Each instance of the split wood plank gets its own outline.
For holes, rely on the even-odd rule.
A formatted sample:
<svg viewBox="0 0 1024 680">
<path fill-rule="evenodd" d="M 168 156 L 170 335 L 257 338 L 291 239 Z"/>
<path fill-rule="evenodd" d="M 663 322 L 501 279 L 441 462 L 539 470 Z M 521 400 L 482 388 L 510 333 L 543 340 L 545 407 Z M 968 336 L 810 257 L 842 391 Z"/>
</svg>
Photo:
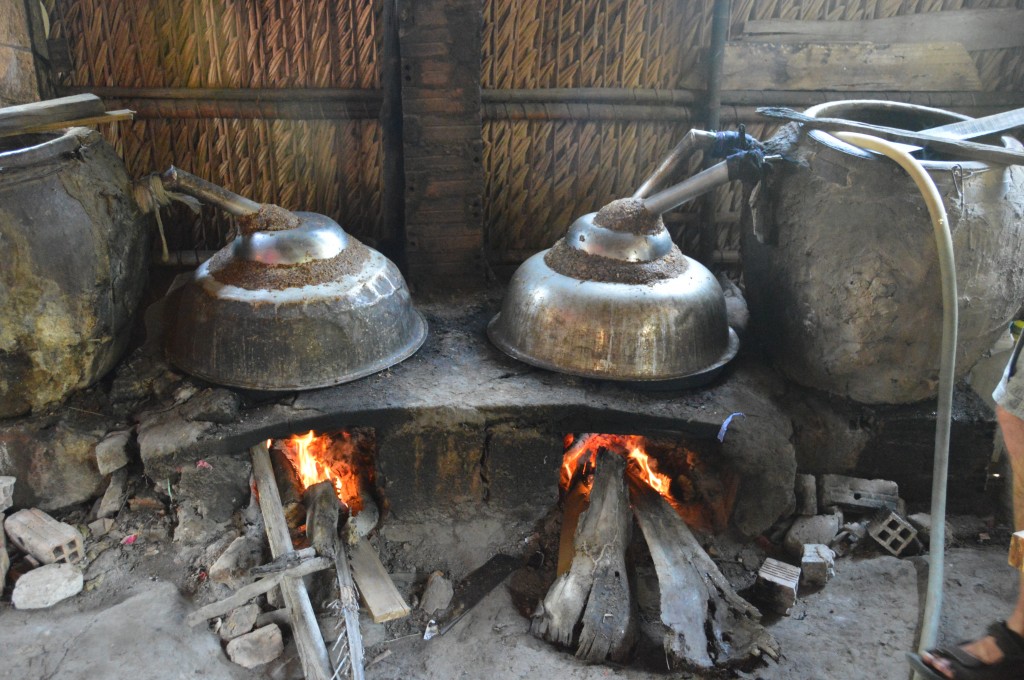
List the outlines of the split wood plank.
<svg viewBox="0 0 1024 680">
<path fill-rule="evenodd" d="M 285 578 L 282 582 L 280 588 L 284 601 L 292 616 L 292 632 L 296 642 L 303 671 L 306 680 L 329 680 L 331 676 L 329 656 L 305 587 L 301 579 Z M 292 545 L 270 459 L 267 442 L 262 442 L 250 449 L 260 506 L 265 522 L 265 527 L 273 559 L 294 551 Z"/>
<path fill-rule="evenodd" d="M 92 94 L 78 94 L 71 96 L 13 106 L 0 109 L 0 133 L 9 134 L 17 134 L 31 127 L 61 121 L 99 116 L 105 114 L 105 106 L 100 98 Z"/>
<path fill-rule="evenodd" d="M 287 578 L 300 578 L 306 575 L 332 568 L 334 564 L 332 558 L 317 556 L 301 562 L 294 566 L 239 588 L 234 594 L 222 600 L 206 605 L 188 615 L 185 621 L 191 626 L 197 625 L 209 619 L 223 615 L 281 584 Z"/>
<path fill-rule="evenodd" d="M 868 43 L 836 43 L 780 44 L 732 42 L 726 44 L 723 70 L 724 90 L 776 89 L 785 90 L 886 91 L 969 91 L 982 89 L 975 63 L 959 43 L 880 44 Z"/>
<path fill-rule="evenodd" d="M 349 554 L 352 574 L 363 600 L 375 623 L 380 623 L 407 616 L 411 610 L 398 591 L 375 551 L 366 538 L 361 538 L 349 547 Z"/>
<path fill-rule="evenodd" d="M 865 20 L 843 21 L 757 20 L 746 22 L 740 40 L 773 43 L 860 41 L 888 44 L 895 43 L 959 42 L 968 51 L 1003 49 L 1024 46 L 1024 11 L 1017 9 L 980 9 L 972 10 L 941 11 Z"/>
<path fill-rule="evenodd" d="M 621 661 L 629 656 L 636 631 L 636 604 L 629 586 L 625 558 L 631 527 L 628 496 L 625 479 L 625 457 L 601 448 L 597 455 L 589 508 L 580 517 L 574 543 L 574 557 L 569 571 L 556 579 L 535 612 L 530 631 L 536 636 L 554 643 L 575 648 L 577 657 L 588 662 Z"/>
<path fill-rule="evenodd" d="M 0 137 L 4 137 L 27 133 L 34 133 L 51 131 L 74 127 L 91 127 L 102 124 L 108 124 L 126 120 L 133 120 L 135 112 L 127 109 L 108 112 L 95 116 L 73 119 L 60 119 L 56 121 L 7 131 L 0 131 Z"/>
<path fill-rule="evenodd" d="M 651 553 L 659 583 L 661 618 L 666 630 L 664 637 L 665 653 L 675 664 L 690 668 L 712 669 L 716 666 L 745 662 L 764 653 L 777 660 L 779 652 L 778 644 L 761 624 L 758 610 L 737 594 L 686 524 L 664 498 L 649 488 L 631 482 L 630 489 L 634 513 Z M 708 650 L 714 650 L 713 660 Z"/>
</svg>

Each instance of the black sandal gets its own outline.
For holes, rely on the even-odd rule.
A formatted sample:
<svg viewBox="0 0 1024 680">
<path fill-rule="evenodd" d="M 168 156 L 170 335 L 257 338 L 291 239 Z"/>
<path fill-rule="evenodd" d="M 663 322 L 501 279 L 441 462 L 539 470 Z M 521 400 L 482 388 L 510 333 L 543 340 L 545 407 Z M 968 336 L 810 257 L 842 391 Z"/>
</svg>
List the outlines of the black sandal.
<svg viewBox="0 0 1024 680">
<path fill-rule="evenodd" d="M 1008 628 L 1004 622 L 998 622 L 991 625 L 987 631 L 1003 654 L 1003 658 L 999 662 L 987 664 L 965 652 L 959 645 L 951 649 L 938 648 L 929 652 L 932 656 L 943 658 L 949 662 L 953 671 L 953 680 L 1024 680 L 1024 638 Z M 921 656 L 916 654 L 908 654 L 908 659 L 913 669 L 931 680 L 947 680 L 947 678 L 925 662 Z"/>
</svg>

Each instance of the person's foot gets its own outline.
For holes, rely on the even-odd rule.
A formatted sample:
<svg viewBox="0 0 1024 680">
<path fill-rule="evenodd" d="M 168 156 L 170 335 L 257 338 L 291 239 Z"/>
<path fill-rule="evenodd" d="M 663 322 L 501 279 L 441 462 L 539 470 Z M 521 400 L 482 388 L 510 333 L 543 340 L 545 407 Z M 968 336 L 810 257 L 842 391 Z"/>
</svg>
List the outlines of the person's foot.
<svg viewBox="0 0 1024 680">
<path fill-rule="evenodd" d="M 960 647 L 963 651 L 983 664 L 988 665 L 996 664 L 1003 660 L 1004 655 L 993 636 L 989 635 Z M 942 656 L 938 656 L 926 651 L 920 654 L 925 663 L 946 678 L 955 680 L 954 670 L 949 658 Z"/>
</svg>

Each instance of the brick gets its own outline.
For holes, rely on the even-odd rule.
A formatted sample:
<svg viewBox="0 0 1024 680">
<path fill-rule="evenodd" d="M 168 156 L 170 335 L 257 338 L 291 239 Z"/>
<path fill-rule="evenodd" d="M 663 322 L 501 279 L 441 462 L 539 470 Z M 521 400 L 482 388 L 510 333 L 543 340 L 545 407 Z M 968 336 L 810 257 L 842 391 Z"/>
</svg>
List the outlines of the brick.
<svg viewBox="0 0 1024 680">
<path fill-rule="evenodd" d="M 895 556 L 899 556 L 915 539 L 918 532 L 907 520 L 894 511 L 886 510 L 878 514 L 868 526 L 868 534 L 890 553 Z"/>
<path fill-rule="evenodd" d="M 894 482 L 880 479 L 871 480 L 839 475 L 826 474 L 819 477 L 818 492 L 818 501 L 821 508 L 836 505 L 848 509 L 864 511 L 878 509 L 899 510 L 900 504 L 898 485 Z"/>
<path fill-rule="evenodd" d="M 805 584 L 821 586 L 826 584 L 835 574 L 834 567 L 835 554 L 828 546 L 820 544 L 807 544 L 804 548 L 801 564 L 802 579 Z"/>
<path fill-rule="evenodd" d="M 1024 531 L 1019 531 L 1012 534 L 1008 561 L 1011 566 L 1024 573 Z"/>
<path fill-rule="evenodd" d="M 768 557 L 759 570 L 755 584 L 755 591 L 757 599 L 773 611 L 788 616 L 797 599 L 798 588 L 801 572 L 800 568 Z"/>
<path fill-rule="evenodd" d="M 13 544 L 44 564 L 65 562 L 72 564 L 79 562 L 84 558 L 83 537 L 75 527 L 58 521 L 40 510 L 34 508 L 22 510 L 8 517 L 5 523 L 5 529 Z"/>
</svg>

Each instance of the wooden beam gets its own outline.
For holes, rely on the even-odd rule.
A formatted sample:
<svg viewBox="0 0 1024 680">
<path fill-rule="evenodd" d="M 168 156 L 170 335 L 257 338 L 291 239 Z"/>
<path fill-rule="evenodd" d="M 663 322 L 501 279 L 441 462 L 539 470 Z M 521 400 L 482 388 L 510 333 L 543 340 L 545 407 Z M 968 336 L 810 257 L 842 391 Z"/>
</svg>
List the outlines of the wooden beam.
<svg viewBox="0 0 1024 680">
<path fill-rule="evenodd" d="M 186 619 L 187 625 L 194 626 L 207 620 L 223 615 L 281 584 L 287 578 L 300 578 L 306 575 L 329 569 L 334 566 L 333 560 L 327 557 L 317 556 L 305 560 L 289 568 L 271 574 L 267 577 L 241 587 L 232 595 L 222 600 L 207 605 L 189 614 Z"/>
<path fill-rule="evenodd" d="M 375 623 L 379 623 L 407 616 L 411 610 L 398 591 L 374 549 L 364 537 L 348 548 L 353 578 L 360 592 L 364 603 L 371 614 Z"/>
<path fill-rule="evenodd" d="M 105 105 L 99 97 L 91 94 L 79 94 L 77 95 L 13 106 L 0 109 L 0 134 L 16 134 L 27 129 L 56 122 L 100 116 L 105 113 Z"/>
<path fill-rule="evenodd" d="M 850 92 L 865 90 L 931 91 L 966 90 L 982 90 L 975 63 L 963 47 L 956 43 L 879 44 L 863 43 L 778 44 L 731 42 L 726 45 L 724 71 L 724 88 L 732 90 L 770 89 L 781 90 L 817 90 L 823 87 Z"/>
<path fill-rule="evenodd" d="M 1008 563 L 1024 574 L 1024 531 L 1018 531 L 1012 535 L 1009 554 Z"/>
<path fill-rule="evenodd" d="M 867 20 L 845 21 L 759 20 L 745 22 L 740 40 L 779 43 L 804 42 L 830 42 L 848 40 L 884 43 L 959 42 L 968 51 L 1001 49 L 1024 46 L 1024 12 L 1019 9 L 979 9 L 929 12 Z"/>
<path fill-rule="evenodd" d="M 331 676 L 329 657 L 305 587 L 301 579 L 285 578 L 281 584 L 281 591 L 292 618 L 292 629 L 306 680 L 329 680 Z M 260 506 L 264 519 L 272 556 L 276 558 L 293 551 L 292 545 L 276 483 L 274 479 L 267 443 L 262 442 L 250 449 Z"/>
<path fill-rule="evenodd" d="M 114 123 L 134 119 L 134 111 L 129 110 L 108 111 L 100 115 L 74 119 L 60 120 L 43 124 L 29 126 L 18 130 L 0 131 L 0 137 L 3 137 L 26 133 L 36 133 L 63 129 L 73 127 L 92 127 L 97 125 Z"/>
</svg>

